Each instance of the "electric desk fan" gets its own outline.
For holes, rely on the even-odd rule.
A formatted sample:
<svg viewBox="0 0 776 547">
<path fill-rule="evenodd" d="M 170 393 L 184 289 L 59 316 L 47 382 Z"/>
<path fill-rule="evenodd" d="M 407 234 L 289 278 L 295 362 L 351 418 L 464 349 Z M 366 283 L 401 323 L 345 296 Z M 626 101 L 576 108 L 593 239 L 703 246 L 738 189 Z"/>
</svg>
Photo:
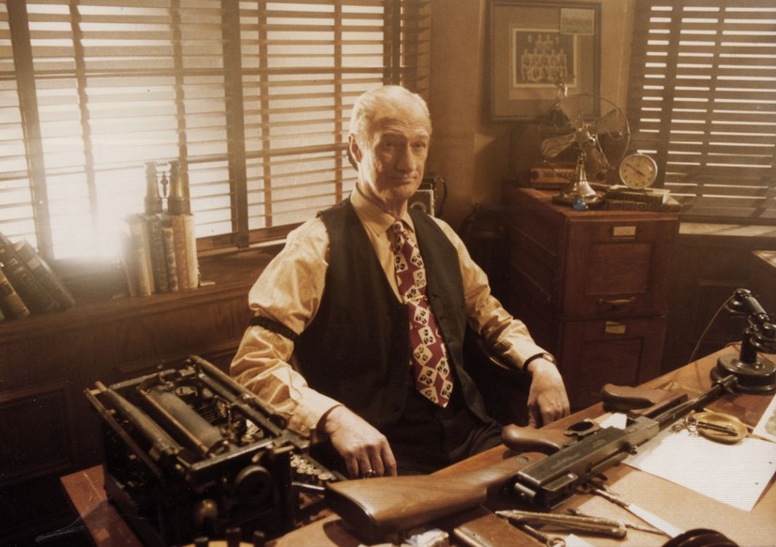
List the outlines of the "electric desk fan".
<svg viewBox="0 0 776 547">
<path fill-rule="evenodd" d="M 560 98 L 550 109 L 539 125 L 540 151 L 543 164 L 551 168 L 560 176 L 569 180 L 569 184 L 557 195 L 553 197 L 553 201 L 582 209 L 598 206 L 604 200 L 591 186 L 589 180 L 604 182 L 610 179 L 627 149 L 630 135 L 628 123 L 621 109 L 608 100 L 593 95 L 579 94 Z"/>
</svg>

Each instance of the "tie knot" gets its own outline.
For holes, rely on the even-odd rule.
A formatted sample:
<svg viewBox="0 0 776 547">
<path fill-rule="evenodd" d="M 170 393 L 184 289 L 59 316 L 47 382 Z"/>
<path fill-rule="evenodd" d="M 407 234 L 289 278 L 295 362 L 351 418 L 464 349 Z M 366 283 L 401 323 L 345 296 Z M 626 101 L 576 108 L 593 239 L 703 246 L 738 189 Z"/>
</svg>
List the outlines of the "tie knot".
<svg viewBox="0 0 776 547">
<path fill-rule="evenodd" d="M 396 220 L 389 229 L 391 236 L 392 243 L 394 247 L 394 251 L 398 252 L 400 248 L 404 245 L 408 238 L 408 233 L 404 222 L 400 220 Z"/>
<path fill-rule="evenodd" d="M 401 220 L 397 220 L 391 225 L 390 229 L 394 234 L 399 235 L 406 235 L 407 232 L 405 223 Z"/>
</svg>

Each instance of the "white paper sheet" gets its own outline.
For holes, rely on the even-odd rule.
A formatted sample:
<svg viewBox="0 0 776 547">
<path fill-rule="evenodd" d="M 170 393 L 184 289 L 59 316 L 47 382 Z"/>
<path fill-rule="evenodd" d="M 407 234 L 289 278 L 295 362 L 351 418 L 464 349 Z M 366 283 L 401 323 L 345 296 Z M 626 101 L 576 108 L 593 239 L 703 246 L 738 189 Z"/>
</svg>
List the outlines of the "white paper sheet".
<svg viewBox="0 0 776 547">
<path fill-rule="evenodd" d="M 753 433 L 772 440 L 772 441 L 776 442 L 776 397 L 773 397 L 769 405 L 758 423 L 754 429 Z"/>
<path fill-rule="evenodd" d="M 745 437 L 740 443 L 733 445 L 718 443 L 700 436 L 694 436 L 685 430 L 675 432 L 668 428 L 639 448 L 639 453 L 626 459 L 625 463 L 641 470 L 666 479 L 731 506 L 747 511 L 751 511 L 776 471 L 776 443 Z"/>
</svg>

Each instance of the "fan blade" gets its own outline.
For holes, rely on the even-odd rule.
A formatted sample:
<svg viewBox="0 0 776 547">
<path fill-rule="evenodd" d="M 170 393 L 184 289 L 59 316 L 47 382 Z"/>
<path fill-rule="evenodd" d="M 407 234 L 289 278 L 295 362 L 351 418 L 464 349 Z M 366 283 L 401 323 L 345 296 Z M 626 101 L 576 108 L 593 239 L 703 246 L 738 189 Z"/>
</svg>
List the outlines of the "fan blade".
<svg viewBox="0 0 776 547">
<path fill-rule="evenodd" d="M 612 167 L 602 148 L 600 143 L 596 138 L 595 143 L 585 147 L 585 162 L 587 174 L 592 178 L 599 178 L 607 172 Z"/>
<path fill-rule="evenodd" d="M 616 134 L 621 133 L 627 130 L 627 126 L 620 110 L 613 109 L 595 122 L 593 130 L 598 134 L 604 133 L 611 134 Z"/>
<path fill-rule="evenodd" d="M 542 156 L 547 159 L 552 159 L 558 156 L 570 146 L 575 140 L 575 133 L 569 133 L 569 134 L 552 137 L 543 140 L 540 146 Z"/>
<path fill-rule="evenodd" d="M 559 107 L 574 127 L 578 129 L 585 123 L 589 121 L 587 118 L 591 118 L 594 110 L 591 103 L 592 99 L 586 95 L 576 95 L 560 101 Z"/>
</svg>

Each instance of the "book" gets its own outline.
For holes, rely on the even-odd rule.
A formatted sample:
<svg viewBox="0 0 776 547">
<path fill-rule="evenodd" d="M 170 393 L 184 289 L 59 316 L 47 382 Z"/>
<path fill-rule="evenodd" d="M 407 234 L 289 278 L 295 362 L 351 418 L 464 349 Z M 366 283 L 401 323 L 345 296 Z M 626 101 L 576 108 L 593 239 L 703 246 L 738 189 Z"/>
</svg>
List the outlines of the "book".
<svg viewBox="0 0 776 547">
<path fill-rule="evenodd" d="M 48 291 L 43 283 L 39 281 L 17 255 L 11 242 L 6 236 L 0 233 L 0 263 L 4 265 L 6 275 L 30 311 L 34 313 L 47 313 L 61 309 L 57 301 Z"/>
<path fill-rule="evenodd" d="M 22 318 L 30 315 L 30 311 L 7 277 L 2 268 L 0 268 L 0 311 L 4 312 L 9 318 Z"/>
<path fill-rule="evenodd" d="M 132 214 L 127 217 L 127 224 L 129 228 L 129 247 L 126 251 L 125 259 L 137 283 L 136 296 L 146 296 L 154 293 L 155 289 L 151 254 L 147 224 L 143 214 Z"/>
<path fill-rule="evenodd" d="M 681 204 L 670 195 L 663 203 L 653 203 L 635 200 L 617 199 L 605 198 L 605 205 L 607 210 L 639 211 L 656 212 L 681 212 Z"/>
<path fill-rule="evenodd" d="M 134 244 L 130 235 L 127 233 L 122 235 L 121 247 L 122 249 L 121 260 L 124 271 L 127 284 L 127 292 L 130 297 L 140 296 L 140 292 L 134 254 Z"/>
<path fill-rule="evenodd" d="M 75 300 L 72 294 L 49 265 L 26 240 L 23 239 L 13 244 L 13 248 L 19 258 L 29 269 L 38 280 L 44 285 L 47 290 L 57 301 L 61 309 L 66 309 L 75 305 Z"/>
<path fill-rule="evenodd" d="M 178 282 L 179 290 L 184 290 L 189 288 L 188 273 L 187 263 L 184 218 L 180 215 L 168 215 L 170 225 L 172 229 L 173 237 L 173 249 L 175 257 L 176 271 Z"/>
<path fill-rule="evenodd" d="M 145 219 L 147 227 L 148 240 L 154 285 L 156 293 L 165 293 L 170 292 L 169 282 L 162 230 L 162 226 L 164 222 L 163 218 L 157 214 L 146 214 Z"/>
<path fill-rule="evenodd" d="M 197 249 L 196 245 L 195 224 L 195 219 L 194 214 L 183 214 L 184 220 L 184 227 L 186 246 L 187 269 L 189 284 L 189 288 L 199 288 L 199 271 Z"/>
<path fill-rule="evenodd" d="M 607 199 L 635 201 L 657 204 L 662 204 L 666 202 L 670 196 L 670 190 L 666 189 L 647 188 L 640 190 L 631 189 L 623 185 L 614 185 L 607 189 L 604 196 Z"/>
<path fill-rule="evenodd" d="M 168 287 L 170 292 L 178 292 L 180 289 L 178 278 L 176 260 L 173 229 L 171 225 L 167 224 L 161 227 L 162 236 L 164 248 L 166 268 L 168 277 Z"/>
<path fill-rule="evenodd" d="M 552 190 L 566 188 L 574 179 L 575 174 L 573 167 L 569 168 L 563 167 L 554 168 L 546 167 L 535 167 L 530 169 L 529 174 L 529 186 L 533 188 Z"/>
</svg>

